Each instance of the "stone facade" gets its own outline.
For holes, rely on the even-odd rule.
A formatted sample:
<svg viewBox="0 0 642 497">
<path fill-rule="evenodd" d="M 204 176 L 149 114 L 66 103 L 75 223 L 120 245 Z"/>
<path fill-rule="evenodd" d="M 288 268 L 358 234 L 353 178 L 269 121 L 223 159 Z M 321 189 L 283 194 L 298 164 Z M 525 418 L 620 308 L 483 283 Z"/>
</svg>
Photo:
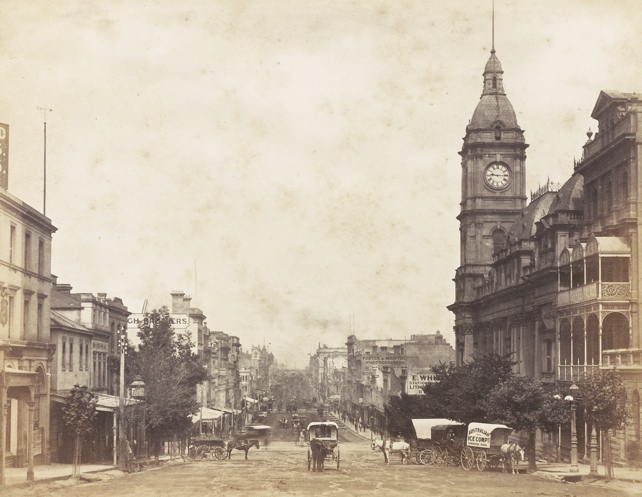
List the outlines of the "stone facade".
<svg viewBox="0 0 642 497">
<path fill-rule="evenodd" d="M 476 352 L 513 353 L 516 373 L 555 384 L 561 392 L 597 368 L 618 368 L 625 381 L 634 422 L 618 435 L 617 451 L 622 453 L 627 442 L 640 440 L 640 410 L 639 393 L 642 382 L 642 353 L 639 293 L 642 276 L 639 266 L 642 231 L 641 181 L 642 100 L 635 94 L 601 91 L 591 117 L 598 121 L 598 133 L 588 132 L 581 159 L 573 164 L 573 175 L 561 185 L 547 183 L 531 196 L 531 202 L 525 206 L 525 143 L 512 108 L 503 91 L 501 66 L 493 50 L 486 66 L 482 97 L 466 130 L 462 152 L 462 193 L 460 221 L 461 243 L 460 265 L 455 274 L 455 302 L 448 308 L 455 313 L 457 364 L 461 364 Z M 580 448 L 586 450 L 584 427 L 580 416 L 579 429 Z M 500 172 L 493 168 L 496 163 L 504 167 Z"/>
</svg>

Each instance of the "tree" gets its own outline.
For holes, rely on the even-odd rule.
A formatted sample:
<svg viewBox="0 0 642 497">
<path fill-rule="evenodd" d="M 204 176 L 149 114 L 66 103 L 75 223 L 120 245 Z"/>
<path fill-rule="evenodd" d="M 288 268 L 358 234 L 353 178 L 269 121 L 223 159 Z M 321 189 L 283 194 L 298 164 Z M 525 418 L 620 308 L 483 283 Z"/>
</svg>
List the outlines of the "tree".
<svg viewBox="0 0 642 497">
<path fill-rule="evenodd" d="M 132 377 L 140 375 L 145 383 L 145 417 L 150 440 L 158 456 L 161 440 L 185 435 L 191 427 L 189 416 L 196 413 L 199 407 L 196 397 L 196 385 L 208 378 L 206 371 L 193 351 L 194 345 L 189 334 L 177 334 L 172 327 L 168 309 L 163 307 L 150 313 L 138 333 L 140 344 L 128 354 L 128 373 Z"/>
<path fill-rule="evenodd" d="M 529 463 L 529 469 L 533 472 L 536 468 L 535 445 L 536 439 L 535 435 L 538 428 L 549 433 L 554 430 L 561 424 L 569 421 L 569 411 L 560 395 L 556 397 L 546 390 L 540 382 L 532 378 L 514 375 L 493 388 L 482 402 L 487 414 L 487 422 L 505 424 L 517 431 L 525 431 L 528 435 L 528 440 L 525 447 Z"/>
<path fill-rule="evenodd" d="M 581 402 L 585 409 L 585 422 L 608 435 L 609 431 L 621 428 L 626 422 L 629 415 L 626 405 L 626 390 L 618 372 L 614 369 L 611 370 L 600 370 L 584 378 L 580 385 Z M 613 478 L 613 468 L 610 441 L 610 436 L 607 436 L 604 451 L 607 474 L 608 478 Z"/>
<path fill-rule="evenodd" d="M 88 390 L 87 386 L 79 386 L 77 383 L 70 392 L 62 409 L 64 422 L 66 427 L 73 435 L 74 450 L 72 476 L 77 478 L 80 474 L 80 468 L 82 448 L 82 443 L 85 437 L 93 431 L 95 421 L 97 413 L 96 408 L 97 396 Z"/>
<path fill-rule="evenodd" d="M 495 386 L 502 383 L 514 375 L 512 369 L 516 362 L 512 360 L 511 354 L 500 355 L 495 353 L 474 354 L 469 361 L 460 366 L 451 366 L 443 364 L 432 368 L 437 382 L 428 384 L 424 388 L 430 410 L 437 417 L 445 417 L 467 424 L 474 422 L 484 422 L 487 418 L 486 406 L 483 402 Z"/>
<path fill-rule="evenodd" d="M 494 387 L 514 375 L 512 368 L 516 364 L 511 358 L 511 354 L 500 355 L 493 353 L 487 354 L 474 354 L 469 361 L 460 366 L 440 364 L 432 368 L 437 382 L 424 386 L 425 396 L 414 396 L 404 395 L 391 397 L 385 407 L 389 432 L 407 437 L 415 436 L 411 420 L 415 418 L 447 418 L 467 424 L 471 422 L 484 422 L 487 418 L 486 406 L 482 402 Z"/>
</svg>

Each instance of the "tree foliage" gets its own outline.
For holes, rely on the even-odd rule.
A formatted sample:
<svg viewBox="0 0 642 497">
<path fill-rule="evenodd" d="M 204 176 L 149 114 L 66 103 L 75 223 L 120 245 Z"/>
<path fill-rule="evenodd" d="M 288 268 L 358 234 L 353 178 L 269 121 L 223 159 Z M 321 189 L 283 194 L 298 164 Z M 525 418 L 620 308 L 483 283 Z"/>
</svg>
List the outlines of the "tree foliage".
<svg viewBox="0 0 642 497">
<path fill-rule="evenodd" d="M 139 374 L 145 383 L 145 409 L 146 421 L 152 440 L 157 445 L 161 439 L 186 433 L 192 425 L 188 415 L 196 413 L 199 406 L 196 397 L 196 385 L 206 379 L 206 371 L 193 351 L 194 345 L 189 334 L 176 333 L 172 327 L 168 309 L 164 307 L 149 313 L 144 325 L 139 329 L 138 336 L 140 340 L 138 347 L 131 351 L 127 360 L 129 381 Z"/>
<path fill-rule="evenodd" d="M 76 384 L 70 392 L 62 408 L 63 418 L 66 427 L 73 435 L 74 446 L 73 463 L 73 475 L 78 477 L 81 458 L 82 444 L 83 439 L 92 432 L 94 428 L 94 424 L 97 414 L 96 408 L 97 398 L 87 387 Z"/>
<path fill-rule="evenodd" d="M 585 409 L 585 419 L 587 423 L 595 425 L 598 430 L 605 431 L 621 428 L 626 422 L 629 415 L 626 405 L 626 390 L 618 372 L 614 370 L 601 370 L 587 376 L 580 384 L 581 401 Z"/>
<path fill-rule="evenodd" d="M 445 417 L 467 424 L 471 422 L 480 422 L 488 419 L 487 406 L 484 401 L 495 387 L 509 379 L 513 375 L 512 368 L 516 363 L 512 359 L 510 354 L 501 355 L 493 353 L 486 354 L 474 354 L 469 361 L 460 366 L 453 366 L 442 364 L 432 368 L 436 378 L 436 382 L 425 385 L 424 390 L 431 411 L 437 417 Z"/>
</svg>

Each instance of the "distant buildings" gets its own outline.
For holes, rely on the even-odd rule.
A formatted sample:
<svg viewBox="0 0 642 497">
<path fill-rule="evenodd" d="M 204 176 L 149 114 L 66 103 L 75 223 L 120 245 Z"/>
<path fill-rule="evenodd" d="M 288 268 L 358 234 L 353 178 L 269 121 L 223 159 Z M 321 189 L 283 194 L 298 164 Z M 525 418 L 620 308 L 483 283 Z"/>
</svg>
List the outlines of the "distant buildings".
<svg viewBox="0 0 642 497">
<path fill-rule="evenodd" d="M 422 395 L 421 384 L 431 380 L 427 375 L 433 366 L 443 363 L 449 364 L 455 360 L 455 350 L 445 340 L 438 330 L 435 334 L 411 335 L 410 340 L 394 339 L 374 339 L 360 340 L 354 335 L 349 336 L 347 342 L 347 370 L 341 395 L 341 407 L 355 420 L 361 419 L 377 431 L 386 432 L 386 421 L 384 407 L 390 396 L 405 393 Z M 412 391 L 407 390 L 409 377 L 412 383 Z"/>
</svg>

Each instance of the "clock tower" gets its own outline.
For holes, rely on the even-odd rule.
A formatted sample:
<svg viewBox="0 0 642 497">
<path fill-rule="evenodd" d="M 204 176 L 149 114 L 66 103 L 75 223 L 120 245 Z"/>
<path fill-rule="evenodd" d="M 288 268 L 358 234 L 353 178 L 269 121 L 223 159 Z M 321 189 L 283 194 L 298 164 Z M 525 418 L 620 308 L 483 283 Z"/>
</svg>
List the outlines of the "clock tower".
<svg viewBox="0 0 642 497">
<path fill-rule="evenodd" d="M 457 364 L 467 359 L 472 352 L 472 303 L 476 297 L 476 290 L 490 271 L 494 253 L 504 248 L 512 224 L 520 215 L 526 204 L 525 181 L 525 151 L 528 146 L 525 142 L 524 132 L 518 125 L 515 112 L 504 91 L 502 66 L 493 48 L 483 73 L 483 89 L 480 100 L 466 129 L 461 155 L 461 209 L 457 218 L 460 223 L 460 265 L 455 274 L 456 301 L 448 308 L 456 314 L 455 329 L 457 340 Z"/>
</svg>

